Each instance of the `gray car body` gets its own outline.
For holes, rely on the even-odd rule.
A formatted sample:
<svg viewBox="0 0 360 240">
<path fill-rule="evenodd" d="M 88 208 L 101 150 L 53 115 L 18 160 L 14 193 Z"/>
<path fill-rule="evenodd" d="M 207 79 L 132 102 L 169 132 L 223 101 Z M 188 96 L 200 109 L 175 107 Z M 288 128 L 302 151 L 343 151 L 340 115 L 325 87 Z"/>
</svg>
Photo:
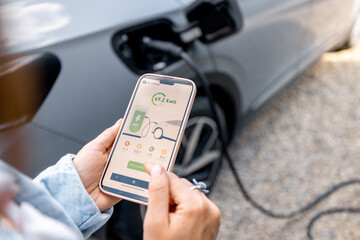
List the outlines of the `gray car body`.
<svg viewBox="0 0 360 240">
<path fill-rule="evenodd" d="M 116 55 L 111 45 L 111 38 L 117 31 L 158 18 L 165 18 L 180 26 L 188 23 L 183 11 L 192 1 L 183 0 L 121 1 L 112 0 L 104 1 L 67 0 L 55 1 L 29 0 L 25 1 L 4 1 L 1 8 L 6 37 L 5 42 L 7 54 L 29 54 L 39 52 L 50 52 L 59 57 L 62 67 L 60 75 L 44 103 L 30 123 L 19 128 L 0 133 L 0 154 L 5 159 L 22 159 L 25 171 L 32 176 L 51 164 L 55 163 L 61 156 L 69 152 L 76 153 L 81 147 L 123 116 L 134 87 L 139 76 L 133 73 Z M 226 109 L 231 131 L 235 137 L 240 129 L 239 123 L 242 118 L 258 110 L 308 67 L 326 51 L 345 41 L 356 18 L 359 8 L 359 0 L 237 0 L 243 16 L 243 27 L 240 32 L 211 44 L 194 43 L 189 51 L 204 72 L 208 73 L 211 82 L 230 103 L 231 107 Z M 194 77 L 181 60 L 159 72 L 188 78 Z"/>
</svg>

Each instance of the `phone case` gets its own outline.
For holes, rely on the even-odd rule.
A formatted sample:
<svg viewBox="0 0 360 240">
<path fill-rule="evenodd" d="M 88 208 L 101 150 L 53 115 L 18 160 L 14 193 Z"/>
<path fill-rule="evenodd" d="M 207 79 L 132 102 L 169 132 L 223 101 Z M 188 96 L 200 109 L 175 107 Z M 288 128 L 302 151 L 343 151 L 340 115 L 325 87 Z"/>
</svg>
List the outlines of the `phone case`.
<svg viewBox="0 0 360 240">
<path fill-rule="evenodd" d="M 132 94 L 130 101 L 124 116 L 124 119 L 127 119 L 130 111 L 131 105 L 133 101 L 140 84 L 141 80 L 149 76 L 152 77 L 156 77 L 175 80 L 185 81 L 190 83 L 193 87 L 193 91 L 191 95 L 189 100 L 189 104 L 184 116 L 183 123 L 180 127 L 180 133 L 178 139 L 175 143 L 174 149 L 174 153 L 171 158 L 168 165 L 167 171 L 172 171 L 181 142 L 184 132 L 190 113 L 195 98 L 196 92 L 196 85 L 192 81 L 187 79 L 169 76 L 154 74 L 143 74 L 139 79 Z M 117 145 L 120 134 L 123 130 L 123 122 L 118 132 L 107 161 L 99 182 L 99 186 L 101 191 L 109 195 L 117 197 L 134 202 L 145 205 L 147 205 L 147 202 L 139 201 L 139 200 L 120 195 L 104 190 L 102 186 L 102 182 L 110 161 L 111 156 Z M 139 112 L 139 116 L 141 115 Z"/>
</svg>

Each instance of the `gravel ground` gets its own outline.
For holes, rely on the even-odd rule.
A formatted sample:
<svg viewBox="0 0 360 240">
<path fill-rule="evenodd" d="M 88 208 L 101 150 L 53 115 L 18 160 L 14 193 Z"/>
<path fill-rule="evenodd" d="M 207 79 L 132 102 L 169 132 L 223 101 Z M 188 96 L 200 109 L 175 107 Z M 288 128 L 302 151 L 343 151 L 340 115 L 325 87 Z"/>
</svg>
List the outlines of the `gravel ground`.
<svg viewBox="0 0 360 240">
<path fill-rule="evenodd" d="M 316 196 L 325 191 L 334 184 L 353 178 L 360 178 L 360 47 L 333 53 L 327 53 L 289 90 L 254 122 L 241 137 L 234 142 L 230 148 L 230 154 L 236 161 L 236 166 L 248 190 L 255 200 L 267 208 L 277 212 L 285 213 L 303 206 Z M 289 220 L 279 220 L 265 216 L 251 206 L 241 195 L 225 161 L 211 196 L 212 200 L 219 206 L 222 212 L 222 224 L 218 239 L 306 239 L 306 228 L 311 218 L 319 212 L 332 207 L 360 207 L 360 186 L 350 186 L 339 191 L 307 213 Z M 321 218 L 315 224 L 312 232 L 315 239 L 360 239 L 360 214 L 337 214 Z"/>
</svg>

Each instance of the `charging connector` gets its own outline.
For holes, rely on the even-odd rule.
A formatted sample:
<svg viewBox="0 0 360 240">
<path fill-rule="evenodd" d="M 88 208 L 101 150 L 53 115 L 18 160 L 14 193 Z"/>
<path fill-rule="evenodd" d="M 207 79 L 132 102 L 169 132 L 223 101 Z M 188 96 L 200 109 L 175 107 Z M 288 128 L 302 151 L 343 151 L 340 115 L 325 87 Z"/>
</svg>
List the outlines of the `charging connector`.
<svg viewBox="0 0 360 240">
<path fill-rule="evenodd" d="M 169 42 L 158 40 L 154 40 L 146 36 L 142 38 L 144 45 L 152 49 L 165 52 L 174 56 L 174 57 L 178 57 L 180 58 L 181 53 L 184 52 L 182 48 L 176 45 L 171 42 Z"/>
</svg>

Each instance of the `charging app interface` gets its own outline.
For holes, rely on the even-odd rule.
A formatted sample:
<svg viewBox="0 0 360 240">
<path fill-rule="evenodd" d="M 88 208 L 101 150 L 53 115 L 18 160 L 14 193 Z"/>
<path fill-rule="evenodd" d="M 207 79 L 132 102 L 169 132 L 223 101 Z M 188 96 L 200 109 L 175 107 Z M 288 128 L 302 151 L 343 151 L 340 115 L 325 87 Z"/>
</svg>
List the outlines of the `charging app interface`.
<svg viewBox="0 0 360 240">
<path fill-rule="evenodd" d="M 180 128 L 186 114 L 193 88 L 189 82 L 184 84 L 176 81 L 167 80 L 163 82 L 159 80 L 150 78 L 143 78 L 139 86 L 123 125 L 122 130 L 117 142 L 102 182 L 104 190 L 135 199 L 145 202 L 147 202 L 149 177 L 144 168 L 144 162 L 151 162 L 162 165 L 167 170 L 171 158 L 174 153 L 175 144 L 180 132 Z"/>
</svg>

